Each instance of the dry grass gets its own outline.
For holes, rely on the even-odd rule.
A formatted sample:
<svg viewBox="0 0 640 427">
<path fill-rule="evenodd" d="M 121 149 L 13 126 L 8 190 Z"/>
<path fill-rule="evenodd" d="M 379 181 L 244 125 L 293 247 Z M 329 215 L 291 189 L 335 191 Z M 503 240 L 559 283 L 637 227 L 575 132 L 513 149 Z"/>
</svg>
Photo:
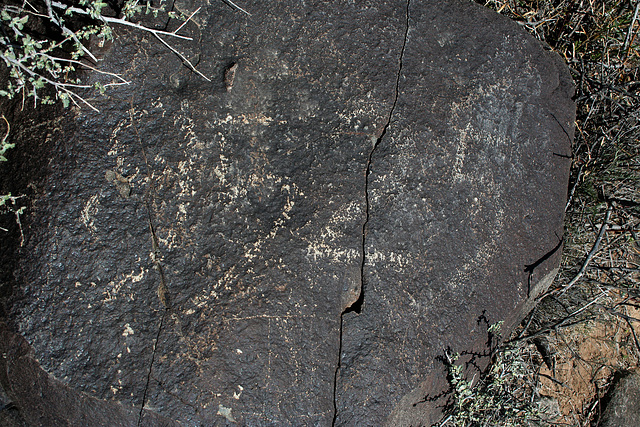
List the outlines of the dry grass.
<svg viewBox="0 0 640 427">
<path fill-rule="evenodd" d="M 518 345 L 532 365 L 529 385 L 539 397 L 552 397 L 559 405 L 556 421 L 542 424 L 581 426 L 596 425 L 600 414 L 600 402 L 615 372 L 636 367 L 640 364 L 640 219 L 640 17 L 640 0 L 580 0 L 576 1 L 526 0 L 490 0 L 478 2 L 513 19 L 563 57 L 570 69 L 576 85 L 577 115 L 569 198 L 566 208 L 565 245 L 561 271 L 555 283 L 517 333 L 510 345 Z M 538 356 L 530 357 L 533 348 Z"/>
</svg>

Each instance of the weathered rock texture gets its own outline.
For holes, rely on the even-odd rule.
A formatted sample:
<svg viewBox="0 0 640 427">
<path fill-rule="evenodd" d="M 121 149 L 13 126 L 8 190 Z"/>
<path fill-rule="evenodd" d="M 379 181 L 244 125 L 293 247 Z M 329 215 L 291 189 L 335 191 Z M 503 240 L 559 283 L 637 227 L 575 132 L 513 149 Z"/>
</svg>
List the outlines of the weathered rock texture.
<svg viewBox="0 0 640 427">
<path fill-rule="evenodd" d="M 392 425 L 427 424 L 439 414 L 432 397 L 443 391 L 437 358 L 447 348 L 484 354 L 487 324 L 506 319 L 508 328 L 521 317 L 528 303 L 552 281 L 559 259 L 573 117 L 572 84 L 559 59 L 509 21 L 467 1 L 375 1 L 352 2 L 244 2 L 250 18 L 219 2 L 210 2 L 187 29 L 197 41 L 178 45 L 211 83 L 191 72 L 155 39 L 124 31 L 104 53 L 104 63 L 133 83 L 93 102 L 102 112 L 82 111 L 59 122 L 48 138 L 55 141 L 48 177 L 40 184 L 16 276 L 19 298 L 14 301 L 10 320 L 32 346 L 43 369 L 81 394 L 147 408 L 184 425 Z M 201 4 L 187 1 L 175 4 L 182 11 L 193 11 Z M 150 423 L 150 411 L 141 411 L 142 421 Z"/>
<path fill-rule="evenodd" d="M 10 418 L 4 412 L 0 418 L 3 426 L 12 422 L 17 425 L 36 426 L 93 426 L 98 427 L 129 426 L 136 425 L 140 419 L 140 409 L 98 399 L 77 391 L 43 371 L 34 357 L 33 351 L 23 338 L 9 331 L 5 325 L 0 325 L 0 348 L 3 356 L 0 360 L 0 385 L 9 392 L 1 412 L 11 410 L 14 400 L 21 410 L 20 417 L 15 416 Z M 153 412 L 145 410 L 141 425 L 148 426 L 173 426 L 177 424 L 171 420 L 164 418 Z"/>
<path fill-rule="evenodd" d="M 608 400 L 599 426 L 604 427 L 632 427 L 640 425 L 640 372 L 636 370 L 635 372 L 631 372 L 621 373 L 616 377 L 611 389 L 607 396 Z"/>
</svg>

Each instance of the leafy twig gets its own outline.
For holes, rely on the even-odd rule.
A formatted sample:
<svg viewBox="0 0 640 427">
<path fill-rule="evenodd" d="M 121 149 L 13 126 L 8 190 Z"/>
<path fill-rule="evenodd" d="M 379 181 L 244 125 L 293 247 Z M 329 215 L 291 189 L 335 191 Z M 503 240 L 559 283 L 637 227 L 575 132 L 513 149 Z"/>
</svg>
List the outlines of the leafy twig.
<svg viewBox="0 0 640 427">
<path fill-rule="evenodd" d="M 179 33 L 200 9 L 194 10 L 175 31 L 167 31 L 153 28 L 131 21 L 134 16 L 145 11 L 145 7 L 136 0 L 128 0 L 124 3 L 122 17 L 105 16 L 101 11 L 107 4 L 101 0 L 82 0 L 76 5 L 69 5 L 61 0 L 44 0 L 39 10 L 25 0 L 21 7 L 12 5 L 0 6 L 0 24 L 2 28 L 0 35 L 0 57 L 9 69 L 9 80 L 6 88 L 0 88 L 0 94 L 11 98 L 22 93 L 23 103 L 26 98 L 32 97 L 35 103 L 53 103 L 48 96 L 41 96 L 38 91 L 47 86 L 54 87 L 57 98 L 66 106 L 71 102 L 77 105 L 83 104 L 94 110 L 99 111 L 76 90 L 95 88 L 102 92 L 106 87 L 129 84 L 121 75 L 104 71 L 80 58 L 85 57 L 95 64 L 98 60 L 81 41 L 94 35 L 103 40 L 112 38 L 111 25 L 125 26 L 154 35 L 162 44 L 179 57 L 188 68 L 206 80 L 211 81 L 193 65 L 189 59 L 164 38 L 171 38 L 190 41 L 194 38 Z M 32 39 L 29 30 L 34 26 L 29 21 L 29 17 L 52 22 L 61 37 L 57 42 L 50 35 L 41 41 Z M 75 71 L 79 66 L 111 78 L 109 83 L 82 84 L 78 79 L 68 78 L 69 74 Z M 74 15 L 80 18 L 81 28 L 74 31 L 68 27 L 63 18 L 68 15 Z M 155 17 L 164 7 L 154 8 L 146 4 L 146 13 L 152 12 Z M 69 44 L 72 48 L 70 57 L 62 53 Z M 176 16 L 169 11 L 170 18 Z"/>
<path fill-rule="evenodd" d="M 25 196 L 12 196 L 10 192 L 9 194 L 5 195 L 0 195 L 0 207 L 5 206 L 9 211 L 13 212 L 16 218 L 16 221 L 18 225 L 21 237 L 21 241 L 20 246 L 22 247 L 24 243 L 24 236 L 22 228 L 20 219 L 20 215 L 24 213 L 25 206 L 15 209 L 16 201 Z M 11 207 L 8 206 L 7 202 L 11 202 L 13 206 Z M 4 232 L 9 230 L 3 229 Z"/>
<path fill-rule="evenodd" d="M 4 155 L 7 150 L 13 148 L 15 144 L 8 143 L 6 142 L 10 132 L 10 125 L 4 115 L 0 116 L 4 121 L 6 125 L 7 129 L 7 130 L 4 136 L 0 142 L 0 161 L 5 161 L 7 160 L 5 156 Z"/>
<path fill-rule="evenodd" d="M 176 33 L 175 31 L 171 32 L 150 28 L 121 18 L 116 18 L 100 15 L 96 18 L 106 24 L 115 24 L 132 27 L 136 29 L 156 35 L 164 35 L 174 37 L 180 39 L 192 41 L 193 37 L 184 36 Z M 52 2 L 53 6 L 61 9 L 82 15 L 91 16 L 90 12 L 80 8 L 67 6 L 61 3 L 56 2 Z"/>
</svg>

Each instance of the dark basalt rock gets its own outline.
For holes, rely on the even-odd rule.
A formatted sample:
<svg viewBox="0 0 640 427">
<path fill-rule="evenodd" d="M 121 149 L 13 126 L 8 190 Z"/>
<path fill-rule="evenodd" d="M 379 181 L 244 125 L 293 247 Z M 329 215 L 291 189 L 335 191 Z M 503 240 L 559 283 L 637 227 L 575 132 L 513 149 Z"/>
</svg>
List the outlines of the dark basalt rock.
<svg viewBox="0 0 640 427">
<path fill-rule="evenodd" d="M 32 349 L 23 338 L 11 332 L 4 324 L 0 324 L 0 350 L 3 356 L 0 360 L 0 383 L 3 389 L 9 392 L 8 398 L 0 412 L 1 425 L 34 426 L 87 426 L 104 427 L 141 425 L 148 426 L 176 426 L 176 423 L 153 412 L 145 410 L 143 420 L 139 425 L 140 409 L 98 399 L 77 391 L 43 371 L 34 357 Z M 23 409 L 16 413 L 10 414 L 11 409 Z"/>
<path fill-rule="evenodd" d="M 140 421 L 152 425 L 158 415 L 185 425 L 406 425 L 427 424 L 439 416 L 436 398 L 444 390 L 438 358 L 445 348 L 473 353 L 478 367 L 486 362 L 486 325 L 504 319 L 508 331 L 523 315 L 534 298 L 551 283 L 559 262 L 574 110 L 570 77 L 561 62 L 513 23 L 467 1 L 430 2 L 402 1 L 280 3 L 245 2 L 251 18 L 213 1 L 186 28 L 197 42 L 175 42 L 211 82 L 187 70 L 178 58 L 153 39 L 124 31 L 104 53 L 104 64 L 132 82 L 109 92 L 109 97 L 91 100 L 102 112 L 81 111 L 58 122 L 48 138 L 55 141 L 47 177 L 40 185 L 18 264 L 10 321 L 31 346 L 42 369 L 77 393 L 101 400 L 96 418 L 115 408 L 146 405 Z M 32 400 L 19 401 L 19 374 L 6 391 L 26 414 Z M 184 11 L 194 11 L 199 3 L 175 3 Z"/>
<path fill-rule="evenodd" d="M 606 404 L 602 417 L 598 425 L 602 427 L 630 427 L 640 425 L 640 372 L 636 371 L 627 372 L 621 372 L 616 375 L 610 389 L 605 398 Z"/>
<path fill-rule="evenodd" d="M 512 30 L 512 25 L 470 5 L 444 2 L 427 6 L 411 2 L 408 13 L 409 24 L 398 87 L 398 99 L 388 131 L 373 154 L 369 179 L 370 214 L 365 233 L 364 298 L 361 312 L 344 315 L 342 366 L 338 384 L 338 420 L 347 425 L 375 423 L 394 411 L 389 425 L 415 425 L 425 422 L 433 407 L 424 398 L 431 380 L 423 375 L 434 367 L 434 357 L 446 348 L 486 355 L 487 325 L 507 319 L 506 331 L 521 314 L 520 305 L 550 284 L 558 264 L 562 234 L 562 212 L 566 197 L 567 170 L 571 153 L 569 133 L 572 126 L 571 82 L 562 64 L 526 35 Z"/>
</svg>

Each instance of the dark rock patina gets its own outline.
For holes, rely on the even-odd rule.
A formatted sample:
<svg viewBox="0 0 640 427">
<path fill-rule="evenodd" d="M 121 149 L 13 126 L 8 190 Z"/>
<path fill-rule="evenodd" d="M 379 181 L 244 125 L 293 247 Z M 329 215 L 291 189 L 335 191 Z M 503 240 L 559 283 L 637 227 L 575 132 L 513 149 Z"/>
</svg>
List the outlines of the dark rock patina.
<svg viewBox="0 0 640 427">
<path fill-rule="evenodd" d="M 640 425 L 640 371 L 637 370 L 629 372 L 623 372 L 617 373 L 609 391 L 605 397 L 606 404 L 599 424 L 598 425 L 602 427 L 630 427 Z"/>
<path fill-rule="evenodd" d="M 143 406 L 142 423 L 176 420 L 184 425 L 381 425 L 429 424 L 439 413 L 431 397 L 443 391 L 437 358 L 447 348 L 484 354 L 487 324 L 506 319 L 506 330 L 519 320 L 534 297 L 550 283 L 558 266 L 573 117 L 571 79 L 558 59 L 511 22 L 467 1 L 429 2 L 405 1 L 246 3 L 250 18 L 219 2 L 210 2 L 187 29 L 197 42 L 175 42 L 211 82 L 191 72 L 156 40 L 126 31 L 103 53 L 106 65 L 133 83 L 92 101 L 102 112 L 82 111 L 57 122 L 48 139 L 55 140 L 47 178 L 40 182 L 18 267 L 10 322 L 28 341 L 43 369 L 82 396 L 109 401 L 104 410 L 128 412 L 120 407 Z M 198 2 L 175 2 L 183 11 L 194 11 Z M 8 390 L 22 411 L 35 411 Z"/>
</svg>

